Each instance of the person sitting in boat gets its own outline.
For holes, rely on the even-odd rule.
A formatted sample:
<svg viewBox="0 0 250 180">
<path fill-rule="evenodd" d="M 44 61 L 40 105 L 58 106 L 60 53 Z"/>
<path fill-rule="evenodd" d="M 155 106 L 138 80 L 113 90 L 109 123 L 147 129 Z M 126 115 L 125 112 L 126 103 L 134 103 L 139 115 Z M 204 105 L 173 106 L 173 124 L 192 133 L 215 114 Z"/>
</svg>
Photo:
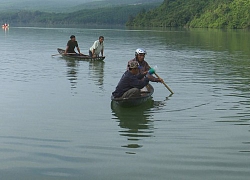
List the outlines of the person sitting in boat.
<svg viewBox="0 0 250 180">
<path fill-rule="evenodd" d="M 134 61 L 130 61 L 129 64 L 128 70 L 124 73 L 119 82 L 114 92 L 112 92 L 113 97 L 116 98 L 126 98 L 135 97 L 139 96 L 141 92 L 140 89 L 141 89 L 147 85 L 148 85 L 149 81 L 148 77 L 143 74 L 139 74 L 139 66 L 138 62 Z"/>
<path fill-rule="evenodd" d="M 80 52 L 80 49 L 78 45 L 78 41 L 77 43 L 76 39 L 74 35 L 72 35 L 71 34 L 70 39 L 67 43 L 67 47 L 66 47 L 64 55 L 65 54 L 80 55 L 84 55 Z M 75 52 L 75 48 L 77 48 L 77 50 L 79 54 L 78 54 Z"/>
<path fill-rule="evenodd" d="M 142 74 L 146 75 L 151 68 L 150 67 L 146 61 L 145 60 L 145 55 L 147 54 L 146 50 L 142 48 L 138 48 L 137 50 L 136 48 L 135 54 L 135 58 L 129 61 L 128 60 L 128 65 L 127 69 L 129 67 L 129 63 L 134 61 L 139 63 L 139 73 Z M 163 79 L 154 77 L 155 76 L 149 75 L 151 76 L 148 76 L 150 81 L 155 82 L 159 82 L 163 83 Z"/>
<path fill-rule="evenodd" d="M 98 41 L 97 39 L 90 48 L 89 51 L 89 56 L 92 57 L 98 57 L 101 52 L 101 56 L 105 55 L 104 54 L 104 37 L 102 36 L 100 36 Z"/>
</svg>

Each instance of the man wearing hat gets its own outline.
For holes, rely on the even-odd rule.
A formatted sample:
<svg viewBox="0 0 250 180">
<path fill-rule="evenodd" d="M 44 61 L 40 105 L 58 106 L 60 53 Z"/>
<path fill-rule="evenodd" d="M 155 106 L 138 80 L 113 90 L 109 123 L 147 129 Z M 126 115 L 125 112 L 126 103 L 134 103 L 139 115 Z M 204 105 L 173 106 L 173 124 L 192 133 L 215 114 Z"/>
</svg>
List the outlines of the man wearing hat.
<svg viewBox="0 0 250 180">
<path fill-rule="evenodd" d="M 140 70 L 139 68 L 139 73 L 142 74 L 147 74 L 147 72 L 151 69 L 149 65 L 145 60 L 145 57 L 147 53 L 145 49 L 141 48 L 137 48 L 139 49 L 136 49 L 135 54 L 135 58 L 129 61 L 128 64 L 133 61 L 138 62 L 139 64 Z M 149 80 L 153 82 L 159 82 L 163 83 L 163 79 L 159 78 L 155 78 L 155 77 L 151 75 L 147 77 L 149 78 Z"/>
<path fill-rule="evenodd" d="M 115 90 L 112 94 L 114 97 L 115 98 L 126 98 L 135 97 L 139 95 L 140 95 L 140 89 L 147 85 L 149 83 L 149 79 L 142 74 L 138 74 L 139 68 L 138 70 L 139 65 L 138 62 L 134 61 L 130 61 L 128 65 L 128 70 L 124 73 L 117 86 Z"/>
<path fill-rule="evenodd" d="M 77 53 L 75 51 L 75 47 L 76 47 L 79 54 L 80 55 L 84 55 L 80 52 L 80 48 L 78 46 L 78 41 L 77 43 L 76 39 L 74 35 L 72 35 L 71 34 L 70 39 L 67 44 L 66 51 L 65 49 L 65 54 L 71 54 L 75 55 L 74 54 L 76 55 Z"/>
</svg>

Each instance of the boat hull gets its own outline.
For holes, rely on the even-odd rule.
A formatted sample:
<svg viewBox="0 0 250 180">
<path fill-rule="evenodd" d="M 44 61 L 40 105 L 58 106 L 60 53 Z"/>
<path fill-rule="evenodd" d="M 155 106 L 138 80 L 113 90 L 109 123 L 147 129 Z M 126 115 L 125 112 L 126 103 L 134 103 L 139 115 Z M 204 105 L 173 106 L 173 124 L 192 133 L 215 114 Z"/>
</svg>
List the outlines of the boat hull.
<svg viewBox="0 0 250 180">
<path fill-rule="evenodd" d="M 154 91 L 154 89 L 152 85 L 148 84 L 146 87 L 148 91 L 146 92 L 141 92 L 141 95 L 137 97 L 129 98 L 114 98 L 113 96 L 111 97 L 112 103 L 116 104 L 123 107 L 129 107 L 138 106 L 142 104 L 150 99 Z"/>
<path fill-rule="evenodd" d="M 65 50 L 63 49 L 57 48 L 57 50 L 62 56 L 63 57 L 71 58 L 81 60 L 90 61 L 94 60 L 95 61 L 102 61 L 106 58 L 102 56 L 103 57 L 91 57 L 87 55 L 78 55 L 78 54 L 76 55 L 64 54 Z"/>
</svg>

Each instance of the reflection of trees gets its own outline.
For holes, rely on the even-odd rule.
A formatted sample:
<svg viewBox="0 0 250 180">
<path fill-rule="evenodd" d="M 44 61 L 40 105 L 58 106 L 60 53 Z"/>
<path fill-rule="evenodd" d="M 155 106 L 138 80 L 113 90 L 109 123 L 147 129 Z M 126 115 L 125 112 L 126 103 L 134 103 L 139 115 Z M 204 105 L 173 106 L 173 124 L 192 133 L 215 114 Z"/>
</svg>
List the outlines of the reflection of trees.
<svg viewBox="0 0 250 180">
<path fill-rule="evenodd" d="M 134 33 L 135 38 L 141 39 L 141 38 L 146 36 L 155 38 L 155 45 L 160 44 L 161 47 L 165 47 L 174 51 L 177 49 L 184 49 L 188 48 L 208 51 L 219 52 L 228 52 L 231 54 L 236 54 L 241 53 L 249 59 L 250 55 L 249 47 L 250 35 L 247 30 L 213 29 L 201 29 L 197 28 L 193 29 L 167 28 L 168 29 L 162 28 L 149 28 L 153 31 L 143 31 L 146 29 L 141 28 L 142 31 L 137 31 L 137 33 Z M 148 39 L 149 40 L 152 41 L 152 39 Z M 144 43 L 146 43 L 146 39 Z"/>
<path fill-rule="evenodd" d="M 101 87 L 103 84 L 104 78 L 103 80 L 104 74 L 104 63 L 105 65 L 104 61 L 90 61 L 89 64 L 89 69 L 90 71 L 89 72 L 91 77 L 91 81 L 92 79 L 97 85 Z"/>
<path fill-rule="evenodd" d="M 250 54 L 247 45 L 250 39 L 250 38 L 249 34 L 245 34 L 243 31 L 237 30 L 218 30 L 212 29 L 200 30 L 196 29 L 198 30 L 191 30 L 190 33 L 190 40 L 192 44 L 197 46 L 202 45 L 204 49 L 205 48 L 209 50 L 218 51 L 227 51 L 232 54 L 236 53 L 240 51 L 244 53 L 247 53 L 248 57 Z"/>
<path fill-rule="evenodd" d="M 146 137 L 151 137 L 153 132 L 153 121 L 149 118 L 151 118 L 151 114 L 150 110 L 154 105 L 154 101 L 151 99 L 144 104 L 140 106 L 131 108 L 123 108 L 111 102 L 111 106 L 113 114 L 119 125 L 122 128 L 119 132 L 121 136 L 127 137 L 128 142 L 129 141 L 127 145 L 123 145 L 122 147 L 131 148 L 139 148 L 143 146 L 144 145 L 140 145 L 138 141 Z"/>
</svg>

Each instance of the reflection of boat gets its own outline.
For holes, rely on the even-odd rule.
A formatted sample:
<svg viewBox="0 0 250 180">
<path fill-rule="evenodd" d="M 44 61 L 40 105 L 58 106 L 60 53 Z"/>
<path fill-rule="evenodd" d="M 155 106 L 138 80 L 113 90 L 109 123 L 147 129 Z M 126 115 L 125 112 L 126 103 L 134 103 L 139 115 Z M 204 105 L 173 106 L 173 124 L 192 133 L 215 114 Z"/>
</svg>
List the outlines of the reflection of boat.
<svg viewBox="0 0 250 180">
<path fill-rule="evenodd" d="M 71 59 L 70 60 L 66 60 L 67 66 L 68 67 L 67 72 L 67 76 L 70 81 L 71 85 L 71 87 L 72 91 L 75 87 L 76 89 L 77 82 L 77 78 L 79 62 Z"/>
<path fill-rule="evenodd" d="M 141 96 L 129 98 L 114 98 L 112 95 L 111 99 L 112 101 L 113 102 L 123 107 L 126 107 L 137 106 L 145 102 L 149 99 L 150 99 L 152 94 L 153 94 L 154 90 L 153 86 L 149 84 L 146 86 L 147 90 L 148 91 L 142 91 L 140 95 Z"/>
<path fill-rule="evenodd" d="M 139 141 L 145 138 L 150 137 L 151 137 L 154 131 L 153 123 L 152 119 L 151 110 L 154 106 L 154 101 L 151 99 L 146 102 L 141 105 L 142 106 L 138 106 L 134 107 L 131 111 L 131 108 L 126 108 L 119 106 L 111 101 L 111 106 L 113 117 L 119 124 L 121 128 L 119 131 L 120 135 L 127 138 L 128 142 L 127 144 L 123 145 L 122 146 L 122 147 L 131 149 L 135 149 L 143 147 L 143 146 Z M 125 153 L 133 154 L 136 153 L 130 151 Z"/>
<path fill-rule="evenodd" d="M 64 54 L 65 50 L 58 48 L 57 49 L 59 53 L 60 54 L 64 57 L 68 57 L 80 60 L 84 60 L 88 61 L 93 60 L 98 61 L 102 61 L 106 58 L 102 56 L 103 57 L 91 57 L 87 55 L 82 55 L 68 54 Z"/>
<path fill-rule="evenodd" d="M 90 61 L 89 64 L 89 75 L 90 77 L 95 83 L 96 84 L 102 89 L 103 88 L 104 74 L 104 66 L 105 62 L 103 61 Z"/>
</svg>

